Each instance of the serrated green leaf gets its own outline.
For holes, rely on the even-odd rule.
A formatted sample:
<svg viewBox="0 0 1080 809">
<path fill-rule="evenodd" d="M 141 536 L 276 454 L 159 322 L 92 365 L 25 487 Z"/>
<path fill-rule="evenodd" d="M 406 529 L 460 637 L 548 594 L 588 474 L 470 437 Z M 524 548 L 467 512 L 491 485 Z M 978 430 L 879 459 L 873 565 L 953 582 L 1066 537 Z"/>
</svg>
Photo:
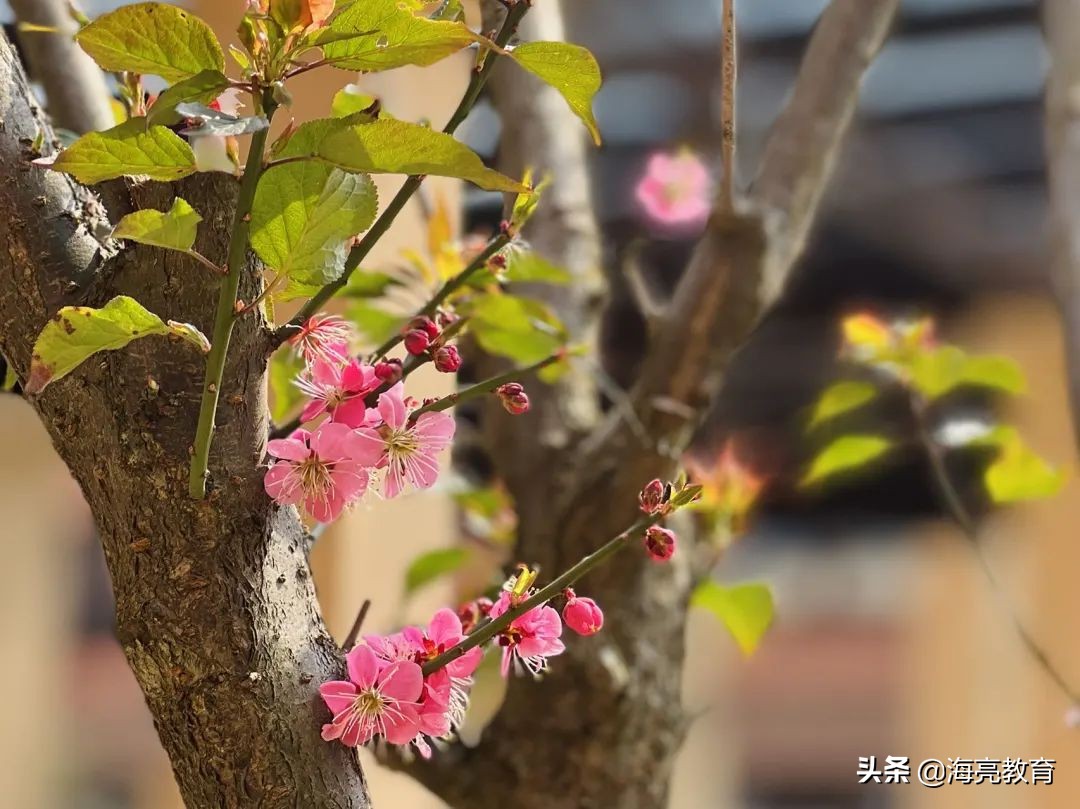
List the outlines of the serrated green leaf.
<svg viewBox="0 0 1080 809">
<path fill-rule="evenodd" d="M 857 381 L 841 381 L 826 388 L 819 397 L 815 405 L 808 425 L 811 429 L 825 422 L 864 405 L 876 397 L 878 393 L 877 387 L 869 383 Z"/>
<path fill-rule="evenodd" d="M 204 70 L 194 76 L 177 83 L 161 92 L 148 111 L 146 121 L 148 125 L 158 125 L 171 126 L 182 120 L 183 116 L 175 110 L 177 105 L 187 103 L 208 104 L 216 99 L 230 86 L 228 78 L 218 70 Z"/>
<path fill-rule="evenodd" d="M 410 596 L 419 589 L 440 577 L 454 572 L 462 567 L 468 561 L 469 557 L 467 550 L 460 548 L 449 548 L 430 551 L 423 554 L 412 561 L 406 571 L 405 578 L 405 596 Z"/>
<path fill-rule="evenodd" d="M 122 218 L 112 233 L 113 238 L 124 239 L 159 247 L 185 252 L 192 250 L 197 233 L 197 227 L 202 218 L 184 199 L 176 197 L 168 213 L 155 210 L 145 210 L 137 211 Z"/>
<path fill-rule="evenodd" d="M 75 39 L 105 71 L 122 71 L 158 75 L 170 82 L 182 81 L 206 70 L 224 72 L 224 56 L 220 45 L 209 25 L 191 13 L 165 3 L 135 3 L 105 14 L 79 31 Z"/>
<path fill-rule="evenodd" d="M 394 119 L 381 119 L 368 123 L 330 131 L 318 145 L 317 156 L 345 170 L 356 172 L 446 176 L 468 180 L 482 188 L 494 191 L 525 192 L 527 188 L 510 178 L 486 167 L 476 153 L 452 137 L 425 127 Z M 293 153 L 291 143 L 288 150 Z"/>
<path fill-rule="evenodd" d="M 350 239 L 371 225 L 377 212 L 378 202 L 375 187 L 369 176 L 345 172 L 315 161 L 300 161 L 272 167 L 260 179 L 251 213 L 251 246 L 267 266 L 288 278 L 303 283 L 321 284 L 336 280 L 343 272 Z"/>
<path fill-rule="evenodd" d="M 395 0 L 365 0 L 346 7 L 332 19 L 327 27 L 311 40 L 322 47 L 324 58 L 337 68 L 353 71 L 380 71 L 408 65 L 426 66 L 434 63 L 473 43 L 487 41 L 470 31 L 464 22 L 424 18 Z"/>
<path fill-rule="evenodd" d="M 555 316 L 542 304 L 537 301 L 510 295 L 489 294 L 479 296 L 468 302 L 463 311 L 468 314 L 470 330 L 481 347 L 489 353 L 509 358 L 522 364 L 532 364 L 550 356 L 565 343 L 565 332 Z"/>
<path fill-rule="evenodd" d="M 814 459 L 809 470 L 800 483 L 801 486 L 807 486 L 844 472 L 848 472 L 861 467 L 874 460 L 893 447 L 893 442 L 886 438 L 875 435 L 849 435 L 838 438 L 823 449 Z"/>
<path fill-rule="evenodd" d="M 554 88 L 561 94 L 577 117 L 582 120 L 596 144 L 600 146 L 601 136 L 592 109 L 593 98 L 600 89 L 602 81 L 600 68 L 592 54 L 584 47 L 562 42 L 541 42 L 522 43 L 510 50 L 510 55 L 516 63 Z"/>
<path fill-rule="evenodd" d="M 84 184 L 93 184 L 125 176 L 136 176 L 163 181 L 174 181 L 196 172 L 195 158 L 191 148 L 182 138 L 163 126 L 145 126 L 145 118 L 134 118 L 109 130 L 87 133 L 51 161 L 41 160 L 36 163 L 70 174 Z"/>
<path fill-rule="evenodd" d="M 746 583 L 727 586 L 708 580 L 695 587 L 690 604 L 708 610 L 727 628 L 745 656 L 750 656 L 756 649 L 773 620 L 774 614 L 774 604 L 771 590 L 767 585 L 759 583 Z"/>
<path fill-rule="evenodd" d="M 315 119 L 301 124 L 284 139 L 280 139 L 274 143 L 271 149 L 271 157 L 275 159 L 316 157 L 320 145 L 329 134 L 346 129 L 350 126 L 369 123 L 375 119 L 367 113 L 360 112 L 341 117 Z"/>
<path fill-rule="evenodd" d="M 209 342 L 195 327 L 188 324 L 164 321 L 129 296 L 117 296 L 100 309 L 78 306 L 62 307 L 45 326 L 35 342 L 26 392 L 30 394 L 40 393 L 48 384 L 65 376 L 94 354 L 101 351 L 118 349 L 139 338 L 151 335 L 175 335 L 196 345 L 204 351 L 209 349 Z"/>
<path fill-rule="evenodd" d="M 1064 470 L 1055 468 L 1028 447 L 1015 430 L 1006 428 L 995 435 L 1001 443 L 1001 451 L 997 459 L 987 468 L 984 479 L 987 490 L 994 502 L 1000 504 L 1046 498 L 1057 494 L 1064 484 L 1066 477 Z"/>
<path fill-rule="evenodd" d="M 303 361 L 293 350 L 281 349 L 272 354 L 269 364 L 269 383 L 271 394 L 271 415 L 275 422 L 281 423 L 286 421 L 298 408 L 304 398 L 303 394 L 295 381 L 305 365 Z"/>
</svg>

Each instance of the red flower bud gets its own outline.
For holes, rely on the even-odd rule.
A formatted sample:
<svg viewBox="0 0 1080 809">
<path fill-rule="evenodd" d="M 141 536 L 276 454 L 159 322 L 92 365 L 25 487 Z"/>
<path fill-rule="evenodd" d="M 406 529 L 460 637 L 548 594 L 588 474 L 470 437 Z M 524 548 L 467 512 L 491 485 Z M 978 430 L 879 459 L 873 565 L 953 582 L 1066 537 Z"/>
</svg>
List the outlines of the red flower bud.
<svg viewBox="0 0 1080 809">
<path fill-rule="evenodd" d="M 379 362 L 374 367 L 375 376 L 385 383 L 395 383 L 401 379 L 402 375 L 402 365 L 399 360 L 393 359 Z"/>
<path fill-rule="evenodd" d="M 506 411 L 513 415 L 521 415 L 529 410 L 530 403 L 524 388 L 520 383 L 512 382 L 499 386 L 495 391 Z"/>
<path fill-rule="evenodd" d="M 408 353 L 414 356 L 419 356 L 426 353 L 430 345 L 431 339 L 425 330 L 416 329 L 407 332 L 404 338 L 404 344 Z"/>
<path fill-rule="evenodd" d="M 647 529 L 644 536 L 644 543 L 646 551 L 654 561 L 666 562 L 674 555 L 676 548 L 676 534 L 669 529 L 654 525 Z"/>
<path fill-rule="evenodd" d="M 434 340 L 440 335 L 440 329 L 429 317 L 423 316 L 419 316 L 412 319 L 407 326 L 408 331 L 423 331 L 430 340 Z"/>
<path fill-rule="evenodd" d="M 646 514 L 656 514 L 662 510 L 667 500 L 666 493 L 667 488 L 663 482 L 658 479 L 653 479 L 639 492 L 639 502 L 641 510 Z"/>
<path fill-rule="evenodd" d="M 454 373 L 458 371 L 462 364 L 462 359 L 456 346 L 449 345 L 439 347 L 434 353 L 433 358 L 435 367 L 439 372 L 446 373 Z"/>
<path fill-rule="evenodd" d="M 588 636 L 596 634 L 603 627 L 604 617 L 600 608 L 592 599 L 585 597 L 576 597 L 572 590 L 568 590 L 567 600 L 562 613 L 563 620 L 567 626 L 579 635 Z"/>
</svg>

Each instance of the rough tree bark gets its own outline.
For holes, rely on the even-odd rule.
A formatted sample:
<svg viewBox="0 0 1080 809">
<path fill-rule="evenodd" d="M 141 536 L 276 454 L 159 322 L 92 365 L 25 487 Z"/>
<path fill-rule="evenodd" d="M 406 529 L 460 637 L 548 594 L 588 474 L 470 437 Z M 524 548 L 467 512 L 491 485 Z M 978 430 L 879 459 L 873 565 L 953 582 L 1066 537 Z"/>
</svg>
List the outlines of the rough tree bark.
<svg viewBox="0 0 1080 809">
<path fill-rule="evenodd" d="M 250 315 L 236 329 L 211 462 L 212 493 L 204 503 L 188 500 L 185 486 L 189 446 L 197 415 L 202 361 L 189 347 L 154 338 L 99 356 L 33 402 L 95 513 L 116 591 L 119 634 L 190 807 L 269 806 L 368 807 L 361 768 L 346 750 L 319 740 L 315 684 L 341 675 L 341 659 L 320 618 L 305 558 L 306 537 L 294 511 L 274 509 L 262 492 L 260 464 L 266 435 L 265 323 Z M 883 39 L 899 0 L 834 0 L 816 29 L 795 95 L 769 142 L 770 159 L 750 197 L 731 212 L 714 215 L 651 345 L 640 381 L 630 395 L 632 418 L 619 411 L 603 421 L 594 408 L 541 452 L 501 455 L 500 474 L 509 481 L 521 515 L 516 555 L 554 574 L 633 521 L 638 488 L 649 478 L 669 476 L 727 359 L 777 293 L 796 256 L 851 115 L 863 71 Z M 532 809 L 657 809 L 665 805 L 671 767 L 686 725 L 679 707 L 685 609 L 691 578 L 685 565 L 651 566 L 641 554 L 626 553 L 583 584 L 606 607 L 610 628 L 588 644 L 573 644 L 544 682 L 512 682 L 506 704 L 476 749 L 455 748 L 409 770 L 454 806 Z M 217 278 L 183 257 L 137 246 L 115 254 L 94 239 L 104 214 L 92 194 L 64 177 L 29 166 L 28 146 L 46 126 L 6 42 L 0 42 L 0 162 L 8 180 L 0 191 L 0 350 L 25 379 L 34 336 L 61 304 L 100 304 L 116 294 L 131 294 L 158 315 L 208 326 Z M 165 207 L 178 192 L 205 216 L 198 249 L 213 259 L 223 256 L 235 182 L 220 176 L 201 176 L 173 187 L 156 184 L 122 186 L 112 217 L 137 207 Z M 535 423 L 523 418 L 504 433 L 518 447 L 534 446 Z M 584 329 L 591 302 L 572 295 L 556 304 Z M 551 237 L 535 235 L 552 250 L 576 220 L 554 211 Z M 240 296 L 250 300 L 259 285 L 258 267 L 248 266 Z"/>
<path fill-rule="evenodd" d="M 242 319 L 234 336 L 211 467 L 215 490 L 205 502 L 190 501 L 186 493 L 188 455 L 199 406 L 203 359 L 183 345 L 150 337 L 122 351 L 99 355 L 47 389 L 33 404 L 84 493 L 100 532 L 116 598 L 118 636 L 152 713 L 187 805 L 193 809 L 228 807 L 368 807 L 369 801 L 359 762 L 344 748 L 321 741 L 317 683 L 343 674 L 343 661 L 322 623 L 306 561 L 307 539 L 295 510 L 274 508 L 261 489 L 261 469 L 268 418 L 264 392 L 266 324 L 253 314 Z M 140 247 L 114 252 L 90 235 L 102 230 L 104 211 L 93 194 L 62 175 L 31 166 L 30 146 L 42 132 L 50 145 L 53 137 L 6 39 L 0 41 L 0 162 L 6 177 L 0 195 L 0 351 L 25 380 L 34 339 L 48 318 L 67 303 L 101 305 L 116 294 L 130 294 L 156 314 L 210 328 L 218 278 L 180 254 Z M 111 195 L 135 208 L 166 208 L 177 193 L 203 213 L 199 250 L 219 260 L 225 252 L 236 182 L 225 175 L 200 175 L 178 185 L 132 184 Z M 242 280 L 241 297 L 251 300 L 261 280 L 253 263 Z"/>
<path fill-rule="evenodd" d="M 770 136 L 761 173 L 751 192 L 731 212 L 715 211 L 651 343 L 638 383 L 630 394 L 633 416 L 617 408 L 609 418 L 584 425 L 561 448 L 549 447 L 540 464 L 516 451 L 535 442 L 535 426 L 526 418 L 506 421 L 496 432 L 513 452 L 495 453 L 498 469 L 514 497 L 520 517 L 514 558 L 539 563 L 543 571 L 560 571 L 634 520 L 637 490 L 651 477 L 669 477 L 718 384 L 723 365 L 748 335 L 761 312 L 777 297 L 805 239 L 854 110 L 863 73 L 885 39 L 899 0 L 833 0 L 813 33 L 793 96 Z M 495 809 L 511 804 L 522 809 L 660 809 L 666 805 L 670 772 L 687 724 L 680 707 L 685 611 L 693 578 L 685 565 L 652 566 L 642 554 L 626 553 L 585 579 L 580 589 L 605 605 L 605 631 L 585 644 L 573 643 L 542 682 L 512 681 L 504 706 L 475 749 L 458 746 L 429 762 L 416 762 L 406 768 L 451 805 Z M 556 137 L 570 122 L 524 118 L 512 104 L 521 89 L 499 99 L 504 144 L 527 138 Z M 539 243 L 557 246 L 573 226 L 556 213 L 541 236 L 525 234 Z M 587 308 L 580 298 L 562 302 L 573 316 Z M 500 64 L 492 82 L 511 69 Z"/>
</svg>

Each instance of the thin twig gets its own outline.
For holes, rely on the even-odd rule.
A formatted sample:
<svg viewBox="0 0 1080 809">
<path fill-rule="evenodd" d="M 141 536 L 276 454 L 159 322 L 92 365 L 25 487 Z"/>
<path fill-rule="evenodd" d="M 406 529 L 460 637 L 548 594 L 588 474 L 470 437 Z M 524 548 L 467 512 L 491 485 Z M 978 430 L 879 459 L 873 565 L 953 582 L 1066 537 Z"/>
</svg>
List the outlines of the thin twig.
<svg viewBox="0 0 1080 809">
<path fill-rule="evenodd" d="M 1073 705 L 1080 705 L 1080 697 L 1051 662 L 1048 655 L 1024 625 L 1014 610 L 1005 591 L 993 570 L 979 541 L 977 526 L 948 472 L 941 446 L 934 440 L 927 424 L 924 403 L 913 397 L 912 404 L 917 422 L 920 441 L 928 457 L 934 482 L 949 514 L 967 538 L 1003 611 L 1008 615 L 1019 638 L 1031 656 Z"/>
<path fill-rule="evenodd" d="M 265 285 L 263 289 L 256 298 L 236 311 L 235 317 L 238 318 L 257 307 L 274 289 L 278 287 L 285 278 L 283 274 L 277 274 L 269 284 Z"/>
<path fill-rule="evenodd" d="M 189 257 L 195 260 L 216 274 L 222 276 L 227 275 L 227 270 L 209 259 L 197 251 L 193 249 L 185 252 Z"/>
<path fill-rule="evenodd" d="M 362 627 L 372 603 L 370 599 L 365 599 L 361 606 L 352 626 L 344 642 L 342 647 L 345 651 L 349 651 L 355 646 L 360 634 Z"/>
<path fill-rule="evenodd" d="M 734 210 L 735 188 L 736 112 L 736 87 L 737 73 L 735 0 L 723 0 L 722 66 L 721 119 L 721 136 L 723 177 L 719 205 L 723 211 L 730 212 Z"/>
</svg>

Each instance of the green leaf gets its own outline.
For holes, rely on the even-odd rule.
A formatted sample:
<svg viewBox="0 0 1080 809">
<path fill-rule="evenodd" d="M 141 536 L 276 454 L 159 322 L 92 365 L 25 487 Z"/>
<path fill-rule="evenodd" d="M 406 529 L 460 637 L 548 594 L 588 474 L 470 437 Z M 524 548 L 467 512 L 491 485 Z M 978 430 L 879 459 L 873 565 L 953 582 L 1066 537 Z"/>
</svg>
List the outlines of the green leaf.
<svg viewBox="0 0 1080 809">
<path fill-rule="evenodd" d="M 171 126 L 181 121 L 183 116 L 175 110 L 178 104 L 191 103 L 208 104 L 216 99 L 230 86 L 228 78 L 218 70 L 205 70 L 168 88 L 160 93 L 147 113 L 147 124 Z"/>
<path fill-rule="evenodd" d="M 842 472 L 847 472 L 863 466 L 877 458 L 893 447 L 893 443 L 884 437 L 873 435 L 848 435 L 837 439 L 824 448 L 814 459 L 809 470 L 800 483 L 801 486 L 807 486 L 821 481 Z"/>
<path fill-rule="evenodd" d="M 551 355 L 565 343 L 565 333 L 561 325 L 551 312 L 538 301 L 509 295 L 489 294 L 473 298 L 462 310 L 469 315 L 469 328 L 479 344 L 486 352 L 508 358 L 522 364 L 535 363 Z"/>
<path fill-rule="evenodd" d="M 388 312 L 364 300 L 359 300 L 347 307 L 345 315 L 356 327 L 361 336 L 372 346 L 381 344 L 401 329 L 407 318 L 400 315 Z"/>
<path fill-rule="evenodd" d="M 435 20 L 419 16 L 396 0 L 362 0 L 344 8 L 312 41 L 322 47 L 324 58 L 336 67 L 351 71 L 380 71 L 408 65 L 429 66 L 473 43 L 487 41 L 472 32 L 462 21 Z"/>
<path fill-rule="evenodd" d="M 552 181 L 550 174 L 545 174 L 539 184 L 533 185 L 532 180 L 532 168 L 525 170 L 523 184 L 527 186 L 532 186 L 531 190 L 517 195 L 512 206 L 510 220 L 510 230 L 514 233 L 519 233 L 538 208 L 542 194 Z"/>
<path fill-rule="evenodd" d="M 486 167 L 476 153 L 452 137 L 425 127 L 394 119 L 380 119 L 372 122 L 329 132 L 318 146 L 318 156 L 344 170 L 357 172 L 444 176 L 465 179 L 485 189 L 495 191 L 525 192 L 527 188 L 508 177 Z"/>
<path fill-rule="evenodd" d="M 601 144 L 601 137 L 592 109 L 593 98 L 601 87 L 602 79 L 599 66 L 592 54 L 584 47 L 561 42 L 527 42 L 514 47 L 509 55 L 523 68 L 532 73 L 557 90 L 565 99 L 573 112 L 582 120 L 597 145 Z"/>
<path fill-rule="evenodd" d="M 26 393 L 32 394 L 40 393 L 48 384 L 67 375 L 89 357 L 100 351 L 118 349 L 139 338 L 151 335 L 174 335 L 195 345 L 205 352 L 209 349 L 209 343 L 199 330 L 189 324 L 164 321 L 130 297 L 117 296 L 100 309 L 78 306 L 70 306 L 60 309 L 46 325 L 38 337 L 34 347 Z"/>
<path fill-rule="evenodd" d="M 320 145 L 330 134 L 344 130 L 350 126 L 369 123 L 375 119 L 370 114 L 359 112 L 342 117 L 315 119 L 304 123 L 299 126 L 284 139 L 276 140 L 271 149 L 271 157 L 275 159 L 316 157 Z"/>
<path fill-rule="evenodd" d="M 269 384 L 272 395 L 271 402 L 271 415 L 275 422 L 284 423 L 297 409 L 305 397 L 295 382 L 296 378 L 303 369 L 305 363 L 294 351 L 284 349 L 274 352 L 269 363 Z"/>
<path fill-rule="evenodd" d="M 272 167 L 260 178 L 251 212 L 251 246 L 266 265 L 289 278 L 303 283 L 322 284 L 336 280 L 343 272 L 350 239 L 371 225 L 377 212 L 378 202 L 375 187 L 369 176 L 344 172 L 315 161 L 301 161 Z"/>
<path fill-rule="evenodd" d="M 145 126 L 145 118 L 134 118 L 109 130 L 87 133 L 53 159 L 44 159 L 34 162 L 71 175 L 84 184 L 93 184 L 124 176 L 137 176 L 159 181 L 172 181 L 188 176 L 196 171 L 195 158 L 190 146 L 181 138 L 164 126 Z"/>
<path fill-rule="evenodd" d="M 377 98 L 354 89 L 354 85 L 350 85 L 337 92 L 333 98 L 331 108 L 331 113 L 334 118 L 342 118 L 359 113 L 363 113 L 378 102 Z"/>
<path fill-rule="evenodd" d="M 419 589 L 440 577 L 456 571 L 468 561 L 470 555 L 464 548 L 448 548 L 430 551 L 423 554 L 412 561 L 407 569 L 405 576 L 405 590 L 406 596 L 412 595 Z"/>
<path fill-rule="evenodd" d="M 961 386 L 987 387 L 1014 394 L 1023 392 L 1025 385 L 1023 373 L 1014 361 L 1006 357 L 991 355 L 970 356 L 956 346 L 944 346 L 916 355 L 911 364 L 912 382 L 918 391 L 931 400 L 942 396 Z"/>
<path fill-rule="evenodd" d="M 102 16 L 79 31 L 75 39 L 104 70 L 158 75 L 170 82 L 182 81 L 205 70 L 224 71 L 224 54 L 212 30 L 205 22 L 188 12 L 171 5 L 160 3 L 138 3 L 122 7 Z"/>
<path fill-rule="evenodd" d="M 997 433 L 997 438 L 1001 443 L 1001 451 L 996 461 L 987 468 L 984 479 L 987 490 L 994 502 L 999 504 L 1047 498 L 1058 493 L 1064 484 L 1066 477 L 1064 470 L 1056 468 L 1027 447 L 1016 431 L 1008 428 Z"/>
<path fill-rule="evenodd" d="M 728 630 L 745 656 L 750 656 L 756 650 L 764 634 L 771 624 L 774 616 L 774 604 L 771 590 L 767 585 L 759 583 L 747 583 L 725 586 L 707 579 L 694 590 L 691 599 L 691 605 L 709 610 Z"/>
<path fill-rule="evenodd" d="M 820 424 L 860 407 L 875 398 L 878 393 L 877 387 L 867 382 L 853 381 L 841 381 L 826 388 L 819 397 L 814 407 L 808 427 L 812 429 Z"/>
<path fill-rule="evenodd" d="M 337 292 L 336 297 L 342 299 L 365 299 L 382 297 L 391 286 L 399 285 L 400 281 L 384 273 L 373 271 L 366 271 L 359 267 L 349 278 L 345 286 Z M 321 288 L 322 284 L 306 284 L 291 280 L 283 291 L 274 295 L 275 299 L 284 301 L 300 298 L 308 298 L 314 296 Z"/>
<path fill-rule="evenodd" d="M 113 238 L 124 239 L 159 247 L 185 252 L 192 250 L 197 233 L 198 223 L 203 219 L 183 198 L 176 197 L 168 213 L 155 210 L 145 210 L 137 211 L 122 218 L 112 233 Z"/>
</svg>

